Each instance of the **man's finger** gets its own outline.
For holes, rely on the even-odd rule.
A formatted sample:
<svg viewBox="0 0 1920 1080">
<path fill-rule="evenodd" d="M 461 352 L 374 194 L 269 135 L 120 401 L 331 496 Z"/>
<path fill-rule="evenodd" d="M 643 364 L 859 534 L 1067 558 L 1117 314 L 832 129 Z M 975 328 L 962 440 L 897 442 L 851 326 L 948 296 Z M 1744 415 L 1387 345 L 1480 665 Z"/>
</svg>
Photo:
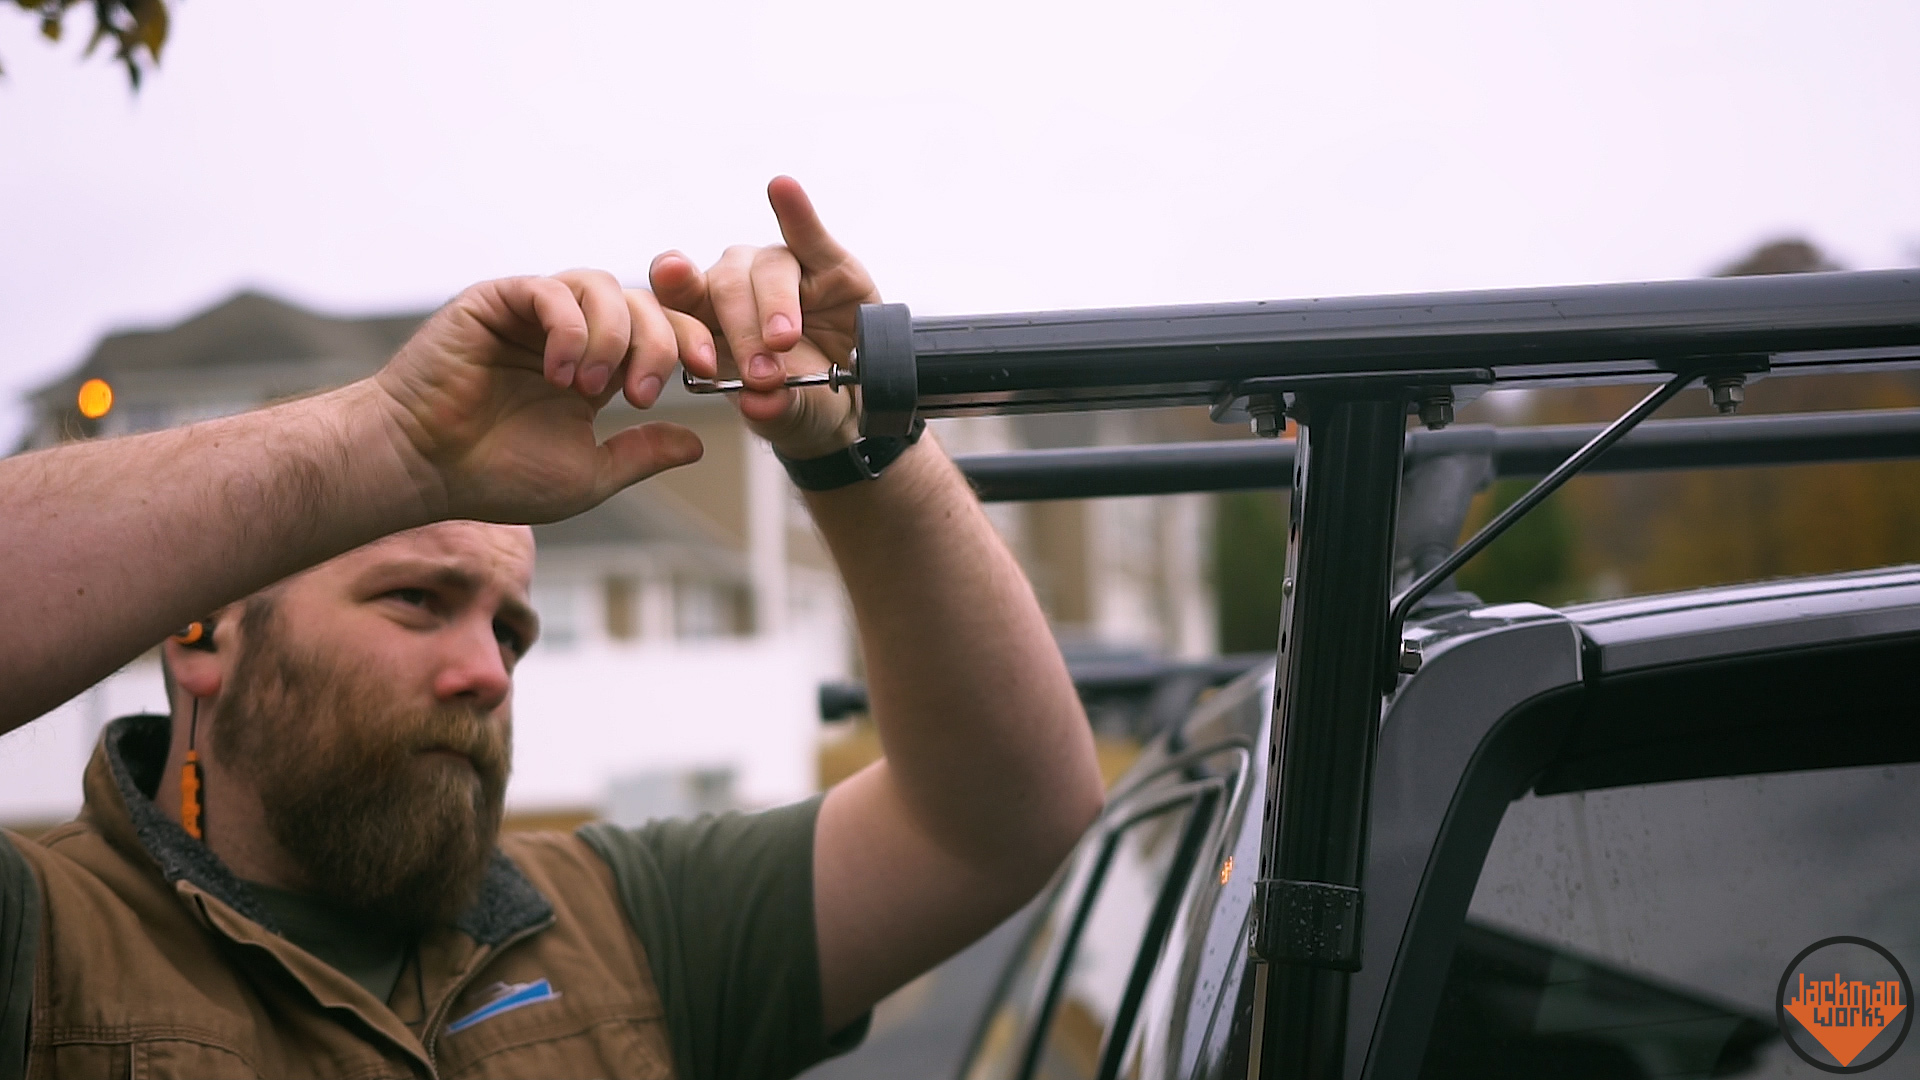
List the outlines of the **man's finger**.
<svg viewBox="0 0 1920 1080">
<path fill-rule="evenodd" d="M 597 397 L 614 382 L 628 354 L 632 338 L 632 314 L 622 287 L 612 275 L 600 270 L 580 269 L 565 272 L 554 276 L 572 289 L 586 318 L 588 340 L 580 362 L 574 385 L 589 398 Z"/>
<path fill-rule="evenodd" d="M 551 277 L 521 277 L 486 283 L 464 292 L 461 304 L 493 334 L 541 355 L 543 375 L 553 386 L 570 388 L 589 339 L 587 319 L 571 287 Z"/>
<path fill-rule="evenodd" d="M 693 262 L 679 251 L 669 251 L 655 257 L 649 269 L 649 283 L 659 302 L 668 308 L 704 318 L 711 314 L 705 276 Z"/>
<path fill-rule="evenodd" d="M 674 329 L 653 294 L 645 290 L 629 289 L 624 292 L 634 328 L 626 360 L 624 389 L 629 402 L 638 408 L 650 408 L 658 398 L 668 377 L 677 363 L 679 354 Z"/>
<path fill-rule="evenodd" d="M 754 256 L 749 272 L 763 342 L 775 352 L 786 352 L 798 344 L 802 331 L 802 315 L 800 297 L 801 266 L 791 251 L 783 246 L 761 248 Z"/>
<path fill-rule="evenodd" d="M 690 430 L 677 424 L 653 422 L 626 429 L 613 435 L 600 445 L 595 495 L 596 504 L 636 483 L 662 471 L 699 460 L 703 453 L 703 447 L 698 437 Z"/>
<path fill-rule="evenodd" d="M 776 390 L 784 382 L 784 367 L 778 353 L 763 341 L 760 316 L 750 276 L 756 249 L 738 246 L 728 249 L 707 275 L 708 296 L 719 333 L 739 370 L 741 378 L 750 389 Z"/>
<path fill-rule="evenodd" d="M 827 232 L 809 198 L 798 182 L 791 177 L 779 175 L 768 185 L 768 198 L 777 218 L 784 241 L 808 273 L 817 273 L 829 270 L 851 259 L 850 254 Z"/>
<path fill-rule="evenodd" d="M 663 311 L 672 328 L 680 361 L 694 376 L 706 378 L 719 378 L 718 357 L 711 332 L 705 323 L 695 317 L 679 311 L 667 309 Z"/>
</svg>

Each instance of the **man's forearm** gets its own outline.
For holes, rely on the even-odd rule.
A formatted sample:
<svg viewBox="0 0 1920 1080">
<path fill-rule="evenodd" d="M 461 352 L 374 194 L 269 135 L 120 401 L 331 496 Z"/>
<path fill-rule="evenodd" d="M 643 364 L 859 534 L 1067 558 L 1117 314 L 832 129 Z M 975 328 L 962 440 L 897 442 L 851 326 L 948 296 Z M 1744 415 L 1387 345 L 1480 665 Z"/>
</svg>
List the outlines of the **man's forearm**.
<svg viewBox="0 0 1920 1080">
<path fill-rule="evenodd" d="M 810 508 L 840 567 L 856 611 L 872 705 L 898 791 L 918 822 L 956 856 L 985 865 L 1000 861 L 1012 868 L 1029 859 L 1043 878 L 1090 818 L 1100 801 L 1100 785 L 1087 720 L 1032 589 L 962 476 L 931 437 L 902 457 L 879 481 L 809 496 Z"/>
<path fill-rule="evenodd" d="M 430 520 L 421 477 L 409 472 L 370 383 L 359 383 L 325 395 L 179 429 L 59 447 L 0 461 L 0 547 L 10 561 L 0 647 L 9 694 L 0 709 L 0 731 L 9 730 L 47 711 L 140 654 L 184 623 L 280 578 L 379 536 Z"/>
</svg>

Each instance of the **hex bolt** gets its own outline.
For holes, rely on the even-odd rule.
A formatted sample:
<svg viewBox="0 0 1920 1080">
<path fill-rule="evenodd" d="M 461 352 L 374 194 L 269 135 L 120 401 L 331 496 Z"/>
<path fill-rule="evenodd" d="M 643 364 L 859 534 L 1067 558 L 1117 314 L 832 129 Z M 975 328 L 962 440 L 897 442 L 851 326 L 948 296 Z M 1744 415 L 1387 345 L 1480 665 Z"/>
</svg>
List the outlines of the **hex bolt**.
<svg viewBox="0 0 1920 1080">
<path fill-rule="evenodd" d="M 1416 645 L 1403 642 L 1398 659 L 1398 671 L 1403 674 L 1415 674 L 1419 669 L 1422 662 L 1421 652 Z"/>
<path fill-rule="evenodd" d="M 1745 375 L 1736 373 L 1732 374 L 1710 376 L 1705 380 L 1711 394 L 1712 401 L 1718 412 L 1723 415 L 1731 414 L 1737 411 L 1744 400 Z"/>
<path fill-rule="evenodd" d="M 1272 397 L 1265 395 L 1255 395 L 1248 399 L 1247 407 L 1253 434 L 1262 438 L 1278 438 L 1285 428 L 1276 402 Z"/>
<path fill-rule="evenodd" d="M 1423 424 L 1430 430 L 1441 430 L 1454 421 L 1454 398 L 1450 388 L 1438 388 L 1423 391 L 1419 400 L 1418 413 Z"/>
</svg>

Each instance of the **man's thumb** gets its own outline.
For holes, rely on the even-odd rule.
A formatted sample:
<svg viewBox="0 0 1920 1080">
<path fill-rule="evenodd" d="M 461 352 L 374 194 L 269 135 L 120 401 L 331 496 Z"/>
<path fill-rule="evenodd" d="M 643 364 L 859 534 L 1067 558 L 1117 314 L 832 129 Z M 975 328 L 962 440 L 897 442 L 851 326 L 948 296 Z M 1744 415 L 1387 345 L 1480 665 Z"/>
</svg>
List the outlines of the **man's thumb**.
<svg viewBox="0 0 1920 1080">
<path fill-rule="evenodd" d="M 697 461 L 702 457 L 704 448 L 697 435 L 685 427 L 667 422 L 652 422 L 625 429 L 611 436 L 600 446 L 601 466 L 595 501 L 602 501 L 623 489 L 660 472 Z"/>
</svg>

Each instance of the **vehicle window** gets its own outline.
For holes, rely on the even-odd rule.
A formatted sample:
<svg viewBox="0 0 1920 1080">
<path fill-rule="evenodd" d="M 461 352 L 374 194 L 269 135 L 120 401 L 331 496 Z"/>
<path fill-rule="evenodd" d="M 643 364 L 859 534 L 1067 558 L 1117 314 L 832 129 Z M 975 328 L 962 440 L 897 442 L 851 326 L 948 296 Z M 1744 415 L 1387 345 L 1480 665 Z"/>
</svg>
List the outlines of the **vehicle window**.
<svg viewBox="0 0 1920 1080">
<path fill-rule="evenodd" d="M 964 1074 L 966 1080 L 1009 1080 L 1017 1074 L 1024 1057 L 1025 1045 L 1021 1038 L 1030 1014 L 1039 1006 L 1042 983 L 1057 945 L 1069 935 L 1083 881 L 1098 862 L 1102 848 L 1083 850 L 1067 869 L 1058 888 L 1040 910 L 985 1019 Z"/>
<path fill-rule="evenodd" d="M 1062 974 L 1030 1075 L 1037 1080 L 1095 1080 L 1106 1036 L 1122 1017 L 1122 1006 L 1139 960 L 1152 963 L 1166 932 L 1163 900 L 1169 881 L 1186 869 L 1178 864 L 1191 861 L 1189 832 L 1196 819 L 1197 800 L 1187 799 L 1145 813 L 1118 831 L 1107 848 L 1105 862 L 1083 921 L 1062 967 Z"/>
<path fill-rule="evenodd" d="M 1788 1077 L 1812 1073 L 1781 1041 L 1773 999 L 1783 969 L 1806 946 L 1835 935 L 1865 936 L 1901 956 L 1920 960 L 1920 922 L 1913 910 L 1920 891 L 1920 765 L 1902 764 L 1657 783 L 1518 799 L 1509 805 L 1481 872 L 1430 1038 L 1422 1077 Z M 1884 1075 L 1911 1075 L 1920 1055 L 1893 1059 Z"/>
<path fill-rule="evenodd" d="M 1196 1076 L 1206 1046 L 1217 1038 L 1211 1057 L 1219 1058 L 1232 1021 L 1231 1013 L 1245 967 L 1244 947 L 1259 854 L 1261 827 L 1257 808 L 1249 812 L 1245 803 L 1225 827 L 1224 843 L 1212 842 L 1192 861 L 1175 900 L 1184 905 L 1176 915 L 1145 984 L 1139 1008 L 1114 1074 L 1120 1080 L 1149 1076 Z M 1249 805 L 1259 807 L 1257 796 Z"/>
</svg>

